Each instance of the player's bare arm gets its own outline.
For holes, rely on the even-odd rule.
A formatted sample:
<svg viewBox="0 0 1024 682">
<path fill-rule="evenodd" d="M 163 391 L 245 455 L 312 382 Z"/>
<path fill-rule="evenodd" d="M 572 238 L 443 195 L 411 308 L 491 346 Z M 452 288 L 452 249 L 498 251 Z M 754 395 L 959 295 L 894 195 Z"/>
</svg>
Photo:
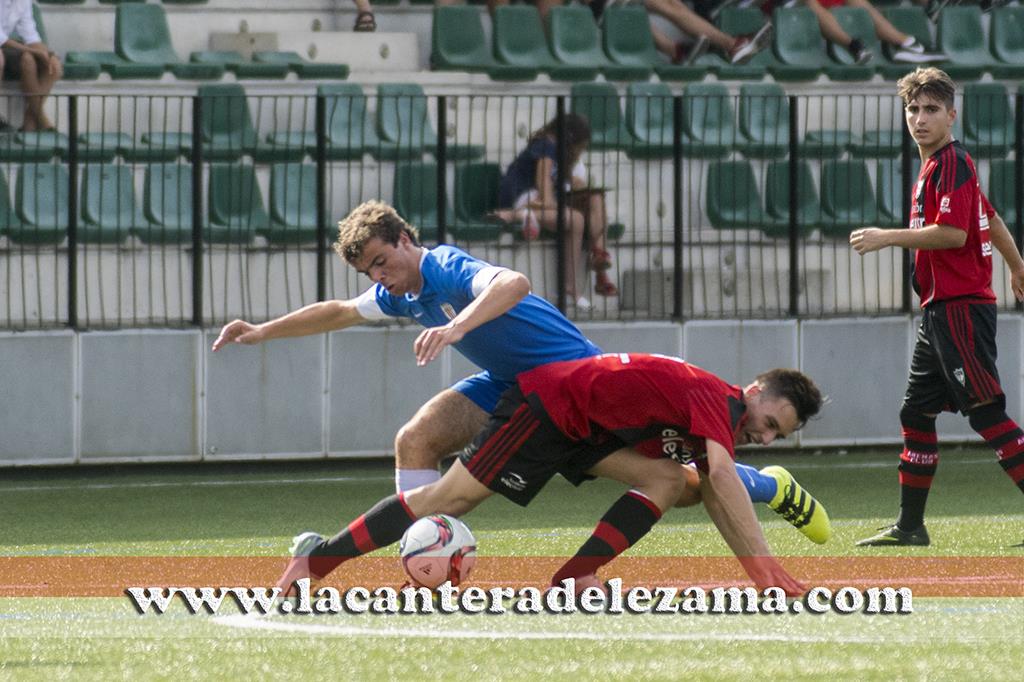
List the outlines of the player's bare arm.
<svg viewBox="0 0 1024 682">
<path fill-rule="evenodd" d="M 212 350 L 216 351 L 228 344 L 233 343 L 251 345 L 278 338 L 299 337 L 343 329 L 365 321 L 353 300 L 333 300 L 310 304 L 276 319 L 257 325 L 241 320 L 234 320 L 223 327 L 218 337 L 213 344 Z"/>
<path fill-rule="evenodd" d="M 967 231 L 949 225 L 933 224 L 919 229 L 883 229 L 875 227 L 867 227 L 853 231 L 850 236 L 850 244 L 855 251 L 861 255 L 888 247 L 896 247 L 929 250 L 960 248 L 966 243 Z"/>
<path fill-rule="evenodd" d="M 788 595 L 797 596 L 805 592 L 805 587 L 789 575 L 785 570 L 772 556 L 757 519 L 751 502 L 735 469 L 732 459 L 723 445 L 709 439 L 706 443 L 709 469 L 707 476 L 702 476 L 701 489 L 705 508 L 721 534 L 759 590 L 769 586 L 781 587 Z"/>
<path fill-rule="evenodd" d="M 990 231 L 990 236 L 992 243 L 1005 260 L 1010 271 L 1010 279 L 1011 289 L 1018 300 L 1024 301 L 1024 260 L 1011 234 L 1000 216 L 996 214 L 989 219 Z"/>
<path fill-rule="evenodd" d="M 503 315 L 529 294 L 531 286 L 528 278 L 521 273 L 510 270 L 503 270 L 496 275 L 477 297 L 446 325 L 424 329 L 413 344 L 418 366 L 423 366 L 435 359 L 446 346 L 459 342 L 466 334 L 480 326 Z"/>
</svg>

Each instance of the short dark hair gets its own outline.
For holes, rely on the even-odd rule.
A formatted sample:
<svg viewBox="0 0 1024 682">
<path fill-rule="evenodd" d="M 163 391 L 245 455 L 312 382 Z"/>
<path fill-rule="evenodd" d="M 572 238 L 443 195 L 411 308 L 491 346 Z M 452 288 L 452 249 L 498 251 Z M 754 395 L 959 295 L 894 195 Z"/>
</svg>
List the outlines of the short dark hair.
<svg viewBox="0 0 1024 682">
<path fill-rule="evenodd" d="M 796 411 L 799 422 L 798 428 L 802 428 L 808 420 L 818 414 L 824 402 L 824 398 L 812 379 L 800 371 L 793 369 L 777 368 L 761 374 L 756 377 L 756 381 L 761 387 L 762 392 L 771 396 L 782 398 L 790 402 Z"/>
<path fill-rule="evenodd" d="M 956 85 L 947 73 L 935 67 L 919 67 L 912 72 L 904 76 L 897 82 L 898 94 L 903 101 L 905 108 L 913 100 L 923 94 L 941 102 L 949 109 L 953 109 L 955 102 Z"/>
</svg>

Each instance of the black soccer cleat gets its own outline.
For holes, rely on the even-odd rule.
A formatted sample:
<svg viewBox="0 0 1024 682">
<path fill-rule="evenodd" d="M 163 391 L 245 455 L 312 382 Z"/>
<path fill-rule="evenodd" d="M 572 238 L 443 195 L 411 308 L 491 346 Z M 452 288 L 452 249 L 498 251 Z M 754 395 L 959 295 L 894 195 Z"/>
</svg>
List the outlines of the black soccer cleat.
<svg viewBox="0 0 1024 682">
<path fill-rule="evenodd" d="M 858 541 L 856 546 L 930 546 L 930 539 L 924 524 L 912 531 L 901 530 L 897 525 L 881 529 L 882 532 L 874 536 Z"/>
</svg>

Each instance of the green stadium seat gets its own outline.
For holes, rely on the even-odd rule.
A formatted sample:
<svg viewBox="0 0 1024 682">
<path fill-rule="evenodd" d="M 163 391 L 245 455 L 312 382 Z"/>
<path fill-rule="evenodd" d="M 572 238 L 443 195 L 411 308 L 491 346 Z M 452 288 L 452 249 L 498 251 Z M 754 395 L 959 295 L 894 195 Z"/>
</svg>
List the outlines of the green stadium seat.
<svg viewBox="0 0 1024 682">
<path fill-rule="evenodd" d="M 757 187 L 751 161 L 713 161 L 709 165 L 706 195 L 707 213 L 713 227 L 717 229 L 758 229 L 769 223 L 761 204 L 761 195 Z"/>
<path fill-rule="evenodd" d="M 283 79 L 287 76 L 289 69 L 288 64 L 278 63 L 259 63 L 246 60 L 241 54 L 235 51 L 197 51 L 191 53 L 190 58 L 191 63 L 206 64 L 216 64 L 222 66 L 226 71 L 234 74 L 237 79 Z"/>
<path fill-rule="evenodd" d="M 309 164 L 287 163 L 272 165 L 270 179 L 270 221 L 267 227 L 256 232 L 273 244 L 289 244 L 316 243 L 317 229 L 317 168 Z"/>
<path fill-rule="evenodd" d="M 457 239 L 468 241 L 490 241 L 497 240 L 501 232 L 501 226 L 487 220 L 486 215 L 497 207 L 499 182 L 501 175 L 500 167 L 494 163 L 470 163 L 456 165 L 454 177 L 454 219 L 449 226 L 449 233 Z"/>
<path fill-rule="evenodd" d="M 31 163 L 47 161 L 57 155 L 66 156 L 69 146 L 69 141 L 66 135 L 52 131 L 26 133 L 20 132 L 13 134 L 0 135 L 0 160 L 27 163 Z"/>
<path fill-rule="evenodd" d="M 554 7 L 549 11 L 548 24 L 552 54 L 558 63 L 575 69 L 577 73 L 575 80 L 592 80 L 601 71 L 608 67 L 610 63 L 601 48 L 601 36 L 590 9 L 580 5 Z"/>
<path fill-rule="evenodd" d="M 847 237 L 852 229 L 877 223 L 877 207 L 866 164 L 863 160 L 828 160 L 823 163 L 821 181 L 822 233 L 829 236 Z"/>
<path fill-rule="evenodd" d="M 419 229 L 421 242 L 436 242 L 438 237 L 437 204 L 437 191 L 438 169 L 435 163 L 425 162 L 397 164 L 395 171 L 393 193 L 393 205 L 397 212 L 409 223 Z M 449 207 L 445 215 L 452 216 L 452 212 Z"/>
<path fill-rule="evenodd" d="M 759 158 L 780 158 L 787 155 L 789 144 L 789 102 L 781 85 L 772 83 L 762 84 L 743 84 L 740 89 L 739 116 L 739 130 L 740 134 L 737 146 L 745 156 Z"/>
<path fill-rule="evenodd" d="M 161 135 L 153 133 L 143 134 L 141 141 L 137 142 L 130 140 L 118 150 L 125 161 L 143 163 L 169 163 L 175 161 L 179 156 L 191 156 L 191 134 L 169 133 Z"/>
<path fill-rule="evenodd" d="M 765 179 L 765 198 L 768 221 L 764 230 L 769 236 L 780 237 L 788 236 L 790 215 L 790 163 L 786 161 L 773 161 L 768 164 Z M 797 179 L 798 195 L 796 216 L 799 233 L 803 235 L 810 233 L 820 220 L 819 211 L 819 200 L 809 163 L 801 160 L 797 165 Z"/>
<path fill-rule="evenodd" d="M 108 163 L 114 160 L 123 148 L 129 148 L 133 146 L 131 138 L 125 133 L 111 132 L 99 132 L 95 133 L 86 133 L 79 136 L 78 157 L 79 161 L 86 161 Z"/>
<path fill-rule="evenodd" d="M 824 69 L 827 76 L 833 81 L 851 81 L 868 80 L 872 78 L 880 62 L 885 61 L 879 40 L 870 16 L 865 9 L 858 7 L 837 7 L 830 10 L 843 29 L 852 37 L 861 39 L 867 49 L 871 51 L 873 56 L 871 61 L 864 65 L 857 65 L 853 57 L 847 49 L 830 42 L 826 46 L 826 52 L 830 58 Z"/>
<path fill-rule="evenodd" d="M 1024 78 L 1024 6 L 996 7 L 991 14 L 990 34 L 991 52 L 996 60 L 996 65 L 992 67 L 993 75 L 997 77 L 1014 78 Z"/>
<path fill-rule="evenodd" d="M 853 141 L 853 136 L 851 130 L 839 129 L 816 129 L 805 131 L 803 138 L 800 142 L 800 154 L 806 156 L 814 158 L 838 158 L 843 152 Z"/>
<path fill-rule="evenodd" d="M 531 5 L 503 5 L 495 8 L 492 18 L 493 34 L 493 52 L 496 62 L 502 65 L 547 72 L 552 70 L 556 63 L 548 47 L 540 17 L 536 7 Z"/>
<path fill-rule="evenodd" d="M 13 242 L 27 244 L 54 245 L 61 243 L 67 235 L 68 223 L 68 199 L 69 179 L 67 167 L 60 164 L 41 164 L 29 163 L 19 167 L 15 191 L 16 222 L 7 229 L 8 238 Z"/>
<path fill-rule="evenodd" d="M 682 128 L 683 136 L 683 152 L 685 156 L 704 158 L 724 158 L 736 143 L 736 128 L 732 97 L 725 86 L 721 84 L 688 84 L 683 91 Z"/>
<path fill-rule="evenodd" d="M 273 64 L 285 64 L 301 79 L 333 79 L 344 80 L 348 78 L 349 72 L 349 65 L 337 63 L 310 62 L 302 58 L 298 53 L 289 51 L 255 51 L 253 55 L 253 61 L 258 63 Z"/>
<path fill-rule="evenodd" d="M 946 6 L 939 15 L 938 21 L 937 40 L 939 49 L 950 57 L 950 62 L 943 63 L 941 67 L 954 79 L 973 80 L 979 79 L 984 72 L 994 65 L 995 60 L 987 48 L 980 7 L 976 6 Z"/>
<path fill-rule="evenodd" d="M 1009 151 L 1015 139 L 1014 128 L 1014 116 L 1010 106 L 1010 100 L 1006 87 L 998 83 L 969 83 L 964 86 L 962 118 L 963 128 L 963 141 L 972 156 L 981 158 L 1004 157 Z"/>
<path fill-rule="evenodd" d="M 442 71 L 461 71 L 473 73 L 487 73 L 493 80 L 510 81 L 524 81 L 533 80 L 539 72 L 537 68 L 516 67 L 497 64 L 491 52 L 484 31 L 479 7 L 464 6 L 438 6 L 433 9 L 431 64 L 432 69 Z"/>
<path fill-rule="evenodd" d="M 117 164 L 90 164 L 84 164 L 81 181 L 81 219 L 77 231 L 78 240 L 83 243 L 115 244 L 124 242 L 132 228 L 139 226 L 143 223 L 139 214 L 134 189 L 133 173 L 131 167 Z"/>
<path fill-rule="evenodd" d="M 394 83 L 378 85 L 376 126 L 379 143 L 368 151 L 379 160 L 420 159 L 425 151 L 434 154 L 436 150 L 437 136 L 428 118 L 426 97 L 420 85 L 407 83 Z M 447 159 L 452 161 L 476 159 L 484 155 L 485 150 L 482 145 L 462 144 L 448 144 L 446 148 Z"/>
<path fill-rule="evenodd" d="M 866 129 L 862 136 L 853 139 L 847 147 L 854 158 L 885 158 L 898 156 L 901 152 L 902 138 L 902 130 L 898 128 Z"/>
<path fill-rule="evenodd" d="M 602 70 L 607 80 L 648 80 L 654 69 L 654 64 L 657 58 L 646 10 L 639 6 L 613 6 L 604 10 L 602 22 L 602 45 L 609 62 Z"/>
<path fill-rule="evenodd" d="M 905 227 L 907 223 L 903 217 L 903 190 L 902 159 L 898 158 L 878 160 L 876 182 L 877 186 L 878 216 L 879 225 L 890 227 Z M 920 165 L 919 160 L 915 157 L 912 161 L 912 175 L 916 178 Z"/>
<path fill-rule="evenodd" d="M 630 83 L 627 87 L 626 112 L 626 126 L 628 131 L 636 140 L 627 151 L 627 155 L 632 158 L 667 158 L 673 154 L 673 94 L 666 83 Z"/>
<path fill-rule="evenodd" d="M 169 163 L 148 165 L 145 170 L 143 190 L 143 209 L 147 224 L 139 226 L 130 232 L 143 242 L 161 244 L 190 242 L 192 238 L 193 208 L 192 167 L 182 164 Z"/>
<path fill-rule="evenodd" d="M 376 134 L 370 126 L 366 115 L 367 101 L 360 85 L 353 83 L 320 85 L 316 92 L 325 98 L 326 110 L 326 158 L 332 161 L 360 159 L 364 152 L 376 149 L 379 143 Z M 317 143 L 315 130 L 273 133 L 268 136 L 268 142 L 277 147 L 297 148 L 306 152 L 312 157 L 316 157 Z"/>
<path fill-rule="evenodd" d="M 742 65 L 731 65 L 717 52 L 709 52 L 697 59 L 697 63 L 708 68 L 714 72 L 719 80 L 733 80 L 754 81 L 761 80 L 776 62 L 772 49 L 763 49 Z M 766 20 L 763 12 L 757 7 L 729 7 L 722 10 L 717 19 L 716 23 L 723 32 L 736 36 L 755 33 L 763 26 Z"/>
<path fill-rule="evenodd" d="M 97 68 L 106 73 L 114 80 L 133 79 L 160 80 L 165 70 L 164 66 L 160 64 L 143 64 L 130 62 L 114 52 L 98 51 L 69 51 L 66 56 L 66 65 L 87 65 L 82 68 L 93 69 Z"/>
<path fill-rule="evenodd" d="M 209 166 L 208 201 L 208 215 L 209 223 L 203 231 L 205 241 L 218 244 L 246 244 L 251 242 L 255 233 L 268 229 L 269 221 L 253 165 L 244 163 L 214 163 Z"/>
<path fill-rule="evenodd" d="M 635 140 L 625 125 L 620 107 L 618 93 L 611 83 L 576 83 L 571 86 L 571 112 L 585 117 L 589 122 L 591 133 L 590 148 L 596 150 L 629 150 L 634 146 Z"/>
<path fill-rule="evenodd" d="M 1024 183 L 1024 179 L 1015 182 L 1015 161 L 1008 159 L 997 159 L 990 162 L 988 189 L 988 198 L 1004 221 L 1012 231 L 1017 218 L 1016 205 L 1016 197 L 1020 186 Z"/>
<path fill-rule="evenodd" d="M 144 65 L 156 65 L 170 70 L 178 79 L 209 80 L 219 80 L 224 74 L 224 65 L 190 63 L 182 62 L 173 48 L 165 12 L 162 6 L 155 4 L 122 3 L 117 7 L 115 22 L 115 53 L 130 63 Z"/>
<path fill-rule="evenodd" d="M 781 81 L 813 81 L 826 68 L 826 57 L 824 51 L 824 42 L 817 20 L 811 10 L 805 7 L 776 8 L 773 13 L 775 63 L 770 66 L 770 72 L 775 79 Z"/>
</svg>

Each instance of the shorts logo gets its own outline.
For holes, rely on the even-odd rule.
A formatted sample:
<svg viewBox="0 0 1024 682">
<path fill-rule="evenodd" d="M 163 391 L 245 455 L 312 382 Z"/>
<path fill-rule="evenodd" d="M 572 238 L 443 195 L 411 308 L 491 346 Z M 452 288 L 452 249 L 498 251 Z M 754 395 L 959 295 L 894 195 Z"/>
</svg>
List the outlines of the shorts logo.
<svg viewBox="0 0 1024 682">
<path fill-rule="evenodd" d="M 440 306 L 441 310 L 448 320 L 453 320 L 456 316 L 456 312 L 453 306 L 449 303 L 442 303 Z"/>
<path fill-rule="evenodd" d="M 684 464 L 693 461 L 695 454 L 694 450 L 689 446 L 685 437 L 680 435 L 678 431 L 670 428 L 665 428 L 662 432 L 661 436 L 663 445 L 662 450 L 665 455 L 673 460 Z"/>
<path fill-rule="evenodd" d="M 527 481 L 517 473 L 511 472 L 501 477 L 500 479 L 503 485 L 512 490 L 521 492 L 526 489 Z"/>
<path fill-rule="evenodd" d="M 966 386 L 965 381 L 965 374 L 963 368 L 956 368 L 953 373 L 955 377 L 962 386 Z"/>
</svg>

